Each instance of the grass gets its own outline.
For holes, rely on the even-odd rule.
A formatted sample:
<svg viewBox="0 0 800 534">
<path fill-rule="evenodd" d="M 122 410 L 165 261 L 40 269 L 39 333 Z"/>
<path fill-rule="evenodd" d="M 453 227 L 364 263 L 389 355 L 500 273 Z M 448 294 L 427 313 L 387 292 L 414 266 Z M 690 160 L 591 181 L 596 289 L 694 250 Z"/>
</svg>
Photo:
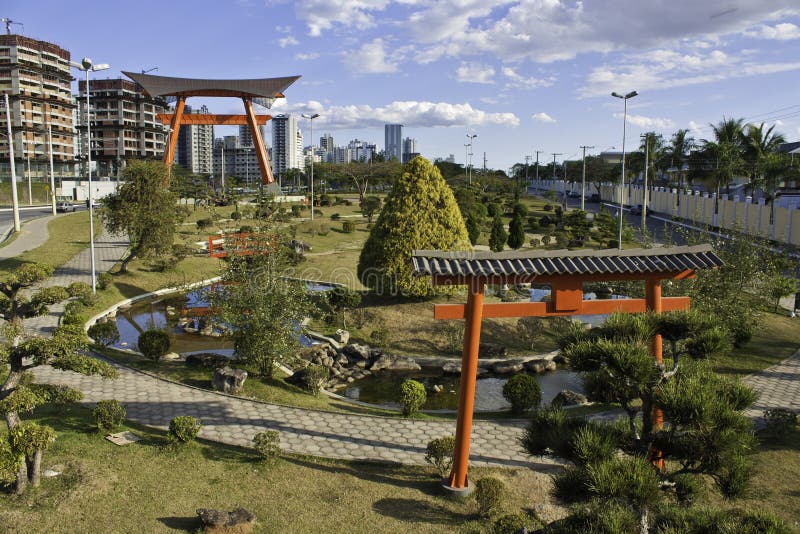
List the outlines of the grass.
<svg viewBox="0 0 800 534">
<path fill-rule="evenodd" d="M 715 371 L 720 373 L 741 376 L 755 373 L 776 364 L 793 355 L 800 347 L 800 325 L 797 318 L 791 318 L 785 315 L 773 313 L 765 313 L 761 323 L 750 341 L 740 348 L 728 355 L 716 358 L 712 361 Z"/>
<path fill-rule="evenodd" d="M 114 446 L 95 431 L 88 408 L 72 407 L 36 411 L 34 418 L 55 428 L 58 438 L 45 454 L 43 467 L 58 466 L 61 476 L 43 480 L 42 486 L 20 497 L 0 492 L 0 523 L 6 532 L 193 532 L 201 526 L 194 511 L 198 508 L 234 509 L 242 506 L 257 516 L 256 532 L 405 532 L 477 532 L 488 525 L 477 518 L 477 508 L 473 499 L 458 500 L 442 496 L 439 480 L 432 468 L 330 460 L 286 455 L 270 467 L 259 462 L 254 451 L 204 442 L 195 443 L 177 451 L 166 448 L 163 434 L 131 423 L 124 428 L 143 438 L 140 442 L 123 447 Z M 564 510 L 553 505 L 547 493 L 550 483 L 549 474 L 525 469 L 471 468 L 473 480 L 489 475 L 503 479 L 511 491 L 507 509 L 520 513 L 545 503 L 541 513 L 548 521 L 560 517 Z"/>
<path fill-rule="evenodd" d="M 48 223 L 48 240 L 40 246 L 15 257 L 0 261 L 0 273 L 7 274 L 23 263 L 34 262 L 49 265 L 55 268 L 61 266 L 89 245 L 89 217 L 88 212 L 78 212 L 58 217 Z M 97 216 L 95 220 L 95 237 L 99 236 L 102 230 L 102 224 Z"/>
</svg>

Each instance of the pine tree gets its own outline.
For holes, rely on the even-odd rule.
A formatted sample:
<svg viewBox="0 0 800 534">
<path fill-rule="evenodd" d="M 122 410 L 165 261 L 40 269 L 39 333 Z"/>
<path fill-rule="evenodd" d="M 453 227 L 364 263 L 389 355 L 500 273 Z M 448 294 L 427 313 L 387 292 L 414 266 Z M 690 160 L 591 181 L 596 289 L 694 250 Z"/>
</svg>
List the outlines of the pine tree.
<svg viewBox="0 0 800 534">
<path fill-rule="evenodd" d="M 520 213 L 516 212 L 509 226 L 508 245 L 513 249 L 518 249 L 522 247 L 525 241 L 525 237 L 524 224 Z"/>
<path fill-rule="evenodd" d="M 498 214 L 494 216 L 489 241 L 490 249 L 495 252 L 502 252 L 508 238 L 508 235 L 504 227 L 502 220 Z"/>
<path fill-rule="evenodd" d="M 358 275 L 363 284 L 379 294 L 395 294 L 399 292 L 412 296 L 430 296 L 435 292 L 428 277 L 417 278 L 412 275 L 410 259 L 413 250 L 471 250 L 468 233 L 461 213 L 451 190 L 442 177 L 438 169 L 423 158 L 417 157 L 404 166 L 404 172 L 394 186 L 361 252 L 358 265 Z"/>
</svg>

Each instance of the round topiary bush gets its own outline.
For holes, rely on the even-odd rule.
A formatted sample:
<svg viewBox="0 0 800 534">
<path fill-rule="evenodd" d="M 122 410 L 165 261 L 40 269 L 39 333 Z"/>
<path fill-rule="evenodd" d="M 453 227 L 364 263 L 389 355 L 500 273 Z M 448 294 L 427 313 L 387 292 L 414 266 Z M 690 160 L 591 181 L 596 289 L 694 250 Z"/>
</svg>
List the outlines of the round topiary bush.
<svg viewBox="0 0 800 534">
<path fill-rule="evenodd" d="M 427 396 L 425 388 L 423 384 L 415 380 L 407 379 L 401 385 L 401 395 L 400 402 L 402 406 L 403 415 L 408 416 L 418 412 L 426 402 Z"/>
<path fill-rule="evenodd" d="M 351 233 L 355 232 L 355 223 L 352 221 L 344 221 L 342 224 L 342 229 L 344 233 Z"/>
<path fill-rule="evenodd" d="M 504 384 L 502 392 L 504 397 L 512 406 L 512 412 L 516 414 L 520 414 L 529 409 L 538 405 L 541 401 L 542 396 L 541 389 L 537 381 L 532 376 L 525 374 L 517 374 L 512 377 Z"/>
<path fill-rule="evenodd" d="M 447 475 L 452 467 L 453 461 L 453 455 L 455 447 L 455 436 L 445 436 L 443 437 L 434 439 L 427 443 L 425 460 L 436 468 L 439 475 L 443 477 Z"/>
<path fill-rule="evenodd" d="M 165 354 L 169 351 L 170 345 L 170 339 L 166 332 L 154 329 L 143 332 L 139 337 L 137 343 L 140 352 L 147 358 L 157 361 Z"/>
<path fill-rule="evenodd" d="M 281 452 L 280 441 L 280 436 L 278 432 L 273 430 L 267 430 L 269 431 L 260 432 L 255 435 L 253 439 L 254 447 L 260 454 L 264 463 L 271 463 L 278 459 Z"/>
<path fill-rule="evenodd" d="M 116 399 L 98 401 L 96 406 L 92 413 L 99 431 L 108 432 L 120 426 L 124 420 L 126 415 L 126 410 Z"/>
<path fill-rule="evenodd" d="M 213 225 L 213 220 L 210 218 L 204 218 L 196 221 L 196 225 L 198 229 L 202 230 L 207 228 Z"/>
<path fill-rule="evenodd" d="M 202 426 L 198 420 L 191 416 L 177 416 L 170 421 L 167 437 L 168 441 L 174 445 L 185 444 L 195 440 Z"/>
<path fill-rule="evenodd" d="M 89 327 L 87 334 L 99 344 L 106 346 L 112 345 L 116 343 L 120 340 L 120 335 L 117 327 L 115 323 L 111 321 L 107 321 L 103 323 L 96 323 Z"/>
<path fill-rule="evenodd" d="M 492 477 L 485 477 L 477 481 L 475 495 L 478 506 L 480 516 L 484 518 L 492 517 L 497 515 L 503 510 L 505 502 L 507 490 L 506 485 L 499 479 Z"/>
<path fill-rule="evenodd" d="M 107 272 L 102 272 L 97 277 L 97 287 L 101 290 L 105 290 L 109 288 L 113 282 L 113 278 L 111 274 Z"/>
</svg>

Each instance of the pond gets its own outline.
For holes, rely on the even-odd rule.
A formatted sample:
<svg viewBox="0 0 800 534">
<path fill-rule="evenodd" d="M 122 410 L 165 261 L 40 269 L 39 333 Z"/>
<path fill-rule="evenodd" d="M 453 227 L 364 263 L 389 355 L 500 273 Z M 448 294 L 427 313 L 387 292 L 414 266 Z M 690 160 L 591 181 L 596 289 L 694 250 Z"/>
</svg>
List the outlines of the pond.
<svg viewBox="0 0 800 534">
<path fill-rule="evenodd" d="M 193 316 L 192 311 L 209 307 L 206 295 L 208 290 L 208 286 L 186 293 L 176 293 L 172 295 L 157 297 L 133 304 L 130 308 L 117 310 L 116 322 L 120 335 L 120 340 L 113 347 L 125 349 L 136 349 L 138 338 L 141 333 L 152 328 L 164 330 L 170 338 L 170 351 L 182 354 L 197 352 L 206 352 L 219 354 L 230 357 L 233 352 L 233 344 L 231 340 L 221 337 L 219 330 L 215 330 L 212 335 L 202 335 L 195 330 L 201 330 L 206 323 L 204 316 L 193 317 L 188 325 L 188 332 L 181 324 L 182 311 L 186 311 L 188 316 Z M 317 292 L 331 290 L 334 286 L 313 282 L 307 282 L 308 290 Z M 304 346 L 311 346 L 315 341 L 300 333 L 300 343 Z"/>
<path fill-rule="evenodd" d="M 346 397 L 354 400 L 399 408 L 400 387 L 402 382 L 409 378 L 419 381 L 425 385 L 428 395 L 424 410 L 457 409 L 459 375 L 443 375 L 439 370 L 424 370 L 417 372 L 399 372 L 383 371 L 358 380 L 347 387 L 342 394 Z M 502 389 L 508 378 L 486 377 L 477 379 L 475 406 L 476 411 L 498 411 L 510 408 L 510 404 L 503 398 Z M 567 389 L 583 393 L 583 387 L 578 374 L 568 370 L 558 370 L 549 373 L 534 375 L 542 390 L 542 404 L 548 404 L 562 390 Z M 435 385 L 443 387 L 439 394 L 432 390 Z"/>
</svg>

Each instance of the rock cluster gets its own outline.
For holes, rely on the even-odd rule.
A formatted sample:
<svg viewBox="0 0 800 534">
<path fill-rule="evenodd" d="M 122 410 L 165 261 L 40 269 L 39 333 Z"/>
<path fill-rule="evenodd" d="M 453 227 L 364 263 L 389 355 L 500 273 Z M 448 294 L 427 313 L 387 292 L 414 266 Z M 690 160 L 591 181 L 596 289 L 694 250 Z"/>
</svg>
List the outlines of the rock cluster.
<svg viewBox="0 0 800 534">
<path fill-rule="evenodd" d="M 243 508 L 239 508 L 231 512 L 208 509 L 198 509 L 196 512 L 202 522 L 204 533 L 230 533 L 245 534 L 251 532 L 256 519 L 255 515 Z"/>
<path fill-rule="evenodd" d="M 241 369 L 237 369 L 226 366 L 221 368 L 217 368 L 214 373 L 212 379 L 212 385 L 215 390 L 230 394 L 238 393 L 242 387 L 248 375 L 247 371 Z"/>
<path fill-rule="evenodd" d="M 325 385 L 326 389 L 334 390 L 343 388 L 348 384 L 382 370 L 416 371 L 422 369 L 413 359 L 405 357 L 388 354 L 379 349 L 359 344 L 348 344 L 339 351 L 327 344 L 318 344 L 301 353 L 301 359 L 328 368 L 329 372 L 329 378 Z"/>
</svg>

